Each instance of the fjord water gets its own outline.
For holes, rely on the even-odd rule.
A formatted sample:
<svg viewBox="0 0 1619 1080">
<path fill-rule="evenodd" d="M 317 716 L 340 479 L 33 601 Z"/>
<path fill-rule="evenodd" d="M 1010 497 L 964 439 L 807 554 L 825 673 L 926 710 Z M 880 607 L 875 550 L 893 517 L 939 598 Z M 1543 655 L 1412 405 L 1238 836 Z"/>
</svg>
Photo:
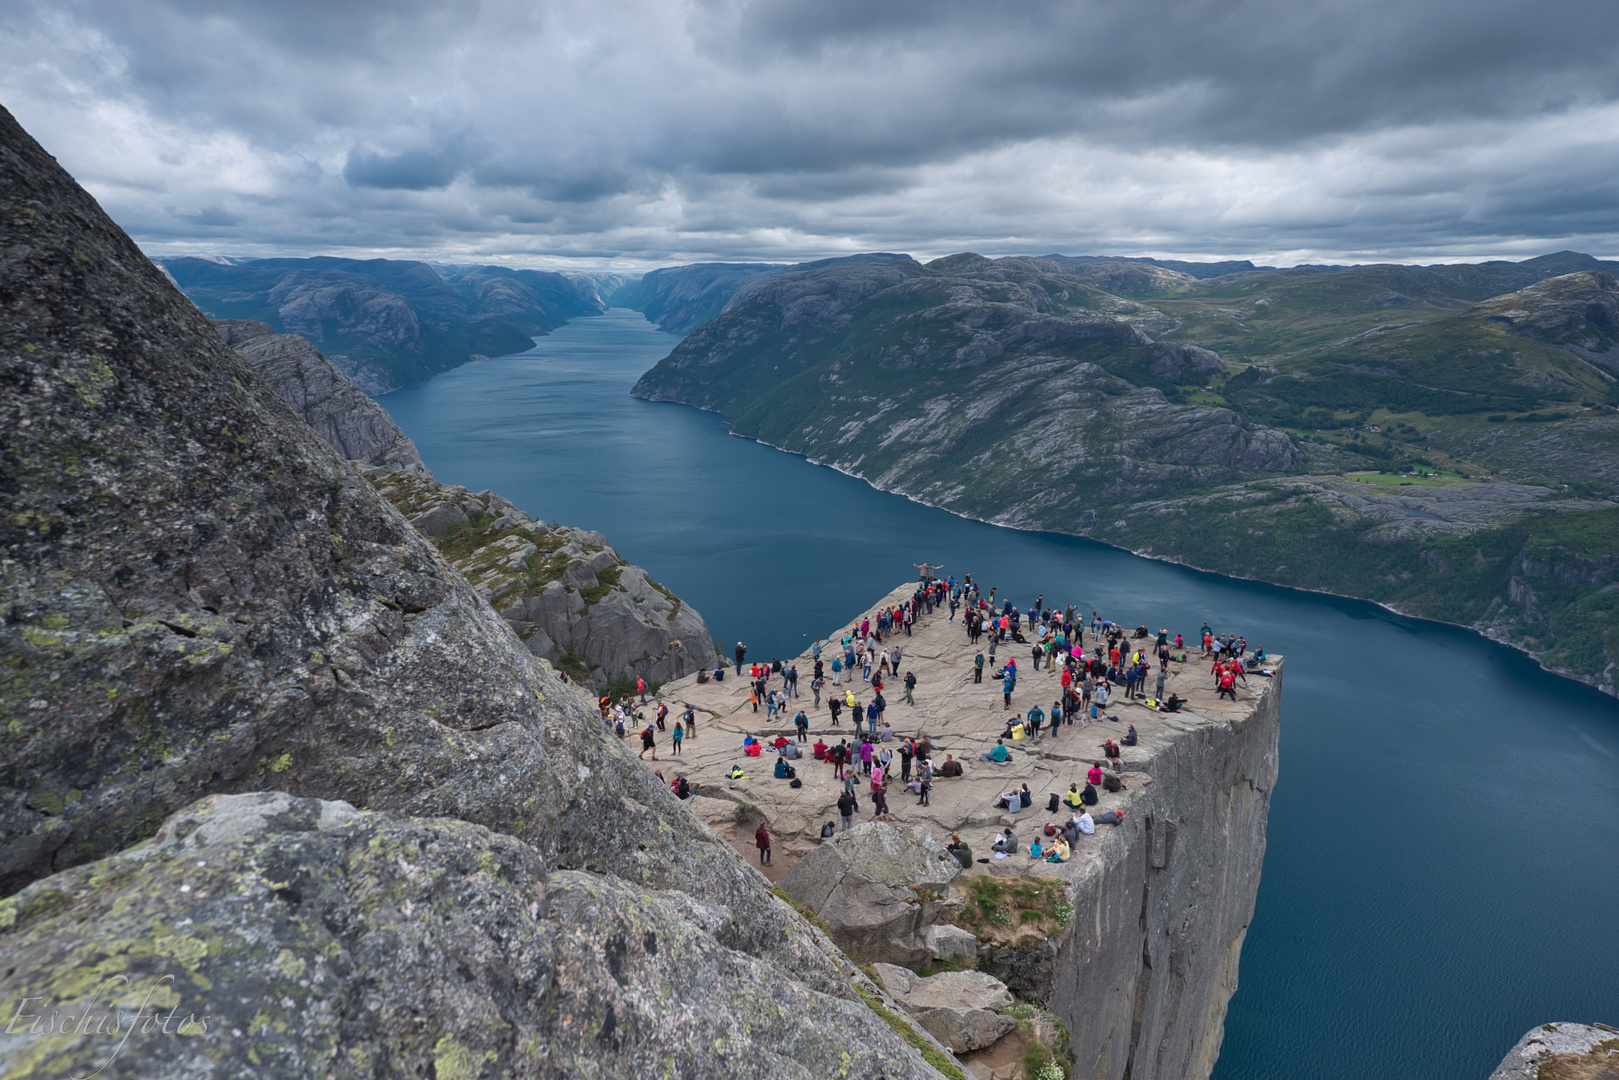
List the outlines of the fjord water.
<svg viewBox="0 0 1619 1080">
<path fill-rule="evenodd" d="M 1523 1032 L 1549 1019 L 1619 1023 L 1619 702 L 1544 672 L 1523 656 L 1458 629 L 1399 617 L 1372 605 L 1218 577 L 1146 560 L 1081 539 L 1007 530 L 922 507 L 800 458 L 728 434 L 721 418 L 688 407 L 630 399 L 632 383 L 677 343 L 634 312 L 615 309 L 603 317 L 575 320 L 523 354 L 468 365 L 380 399 L 442 481 L 496 490 L 540 518 L 603 531 L 618 549 L 700 610 L 721 642 L 746 641 L 750 660 L 792 655 L 913 573 L 912 563 L 939 562 L 1026 607 L 1037 596 L 1192 636 L 1204 620 L 1287 657 L 1279 781 L 1273 796 L 1262 882 L 1215 1076 L 1221 1080 L 1482 1080 Z"/>
</svg>

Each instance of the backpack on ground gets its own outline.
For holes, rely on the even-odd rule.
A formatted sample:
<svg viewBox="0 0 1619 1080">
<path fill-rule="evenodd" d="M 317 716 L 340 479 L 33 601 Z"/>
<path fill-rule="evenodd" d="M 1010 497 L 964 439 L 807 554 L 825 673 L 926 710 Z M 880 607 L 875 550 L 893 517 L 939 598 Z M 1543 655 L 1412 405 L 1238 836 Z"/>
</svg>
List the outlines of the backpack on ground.
<svg viewBox="0 0 1619 1080">
<path fill-rule="evenodd" d="M 1103 785 L 1106 790 L 1110 792 L 1115 792 L 1119 791 L 1124 787 L 1121 779 L 1117 774 L 1109 773 L 1104 778 Z"/>
<path fill-rule="evenodd" d="M 822 826 L 820 834 L 821 838 L 829 838 L 835 835 L 835 827 L 833 822 L 829 821 Z"/>
<path fill-rule="evenodd" d="M 1050 793 L 1048 801 L 1047 813 L 1057 813 L 1060 801 L 1057 793 Z"/>
<path fill-rule="evenodd" d="M 1053 823 L 1048 822 L 1044 827 L 1045 836 L 1055 836 L 1058 830 Z"/>
<path fill-rule="evenodd" d="M 790 788 L 802 788 L 802 781 L 796 777 L 791 779 L 789 784 Z"/>
</svg>

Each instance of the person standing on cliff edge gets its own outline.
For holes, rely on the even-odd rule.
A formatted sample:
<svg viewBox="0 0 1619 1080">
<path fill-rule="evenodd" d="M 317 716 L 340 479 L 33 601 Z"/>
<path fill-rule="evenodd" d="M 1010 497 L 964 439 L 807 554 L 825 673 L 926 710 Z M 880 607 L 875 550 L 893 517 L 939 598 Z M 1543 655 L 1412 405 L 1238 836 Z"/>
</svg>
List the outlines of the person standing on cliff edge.
<svg viewBox="0 0 1619 1080">
<path fill-rule="evenodd" d="M 734 651 L 736 666 L 736 672 L 739 677 L 742 672 L 742 666 L 746 653 L 746 647 L 744 643 L 739 640 L 736 645 Z"/>
</svg>

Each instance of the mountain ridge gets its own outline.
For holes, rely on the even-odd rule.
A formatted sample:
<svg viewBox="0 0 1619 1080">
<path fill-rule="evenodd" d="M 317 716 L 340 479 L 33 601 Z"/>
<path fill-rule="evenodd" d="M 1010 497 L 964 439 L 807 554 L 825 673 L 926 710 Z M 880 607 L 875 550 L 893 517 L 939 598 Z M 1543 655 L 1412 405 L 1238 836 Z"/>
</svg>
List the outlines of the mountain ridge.
<svg viewBox="0 0 1619 1080">
<path fill-rule="evenodd" d="M 722 413 L 732 429 L 942 509 L 1002 524 L 1074 533 L 1204 569 L 1364 598 L 1474 628 L 1528 651 L 1549 668 L 1614 693 L 1619 617 L 1603 597 L 1616 572 L 1604 530 L 1619 532 L 1619 381 L 1609 372 L 1618 289 L 1605 270 L 1546 276 L 1571 262 L 1560 256 L 1495 267 L 1359 268 L 1351 272 L 1221 276 L 1129 298 L 1102 289 L 1108 266 L 1089 262 L 1082 277 L 1047 259 L 989 259 L 967 253 L 930 262 L 778 273 L 744 285 L 721 315 L 694 331 L 635 385 L 635 396 L 685 402 Z M 1493 292 L 1503 282 L 1528 280 L 1517 292 Z"/>
</svg>

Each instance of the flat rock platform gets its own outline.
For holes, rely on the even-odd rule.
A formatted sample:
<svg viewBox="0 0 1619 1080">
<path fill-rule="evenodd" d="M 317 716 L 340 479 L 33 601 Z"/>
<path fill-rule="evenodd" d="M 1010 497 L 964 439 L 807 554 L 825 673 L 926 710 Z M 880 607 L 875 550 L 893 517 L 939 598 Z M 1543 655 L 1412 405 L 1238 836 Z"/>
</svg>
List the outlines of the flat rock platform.
<svg viewBox="0 0 1619 1080">
<path fill-rule="evenodd" d="M 1049 713 L 1061 691 L 1057 672 L 1032 669 L 1029 645 L 1006 641 L 998 648 L 996 664 L 1015 657 L 1020 671 L 1010 710 L 1004 710 L 1001 685 L 986 668 L 983 683 L 973 684 L 973 657 L 988 641 L 972 646 L 959 617 L 949 622 L 947 607 L 919 617 L 911 636 L 888 634 L 882 644 L 902 648 L 900 676 L 885 683 L 886 717 L 894 732 L 894 779 L 887 791 L 892 821 L 923 826 L 944 841 L 957 832 L 981 859 L 1003 827 L 1011 825 L 1026 852 L 974 867 L 972 872 L 1077 878 L 1098 869 L 1115 829 L 1105 826 L 1082 839 L 1070 863 L 1059 865 L 1029 859 L 1025 847 L 1046 821 L 1066 821 L 1071 811 L 1045 812 L 1050 792 L 1066 793 L 1073 782 L 1084 788 L 1086 769 L 1103 757 L 1102 744 L 1136 726 L 1140 744 L 1123 748 L 1125 791 L 1101 794 L 1096 812 L 1131 808 L 1153 784 L 1152 761 L 1180 737 L 1210 726 L 1238 726 L 1253 715 L 1267 693 L 1280 691 L 1282 656 L 1267 657 L 1274 679 L 1250 673 L 1246 685 L 1239 681 L 1236 702 L 1220 699 L 1199 648 L 1188 648 L 1184 664 L 1171 660 L 1167 688 L 1188 701 L 1172 715 L 1126 699 L 1121 686 L 1111 698 L 1104 719 L 1061 727 L 1060 736 L 1006 741 L 1012 760 L 1004 765 L 980 760 L 1005 729 L 1007 717 L 1039 705 Z M 814 760 L 810 749 L 818 737 L 830 746 L 855 735 L 847 709 L 834 728 L 826 701 L 851 686 L 848 672 L 834 689 L 829 666 L 843 635 L 864 618 L 908 600 L 916 586 L 909 582 L 822 637 L 827 674 L 819 708 L 812 704 L 813 659 L 808 652 L 796 658 L 800 692 L 779 718 L 767 719 L 765 707 L 751 708 L 749 679 L 730 665 L 725 681 L 699 684 L 693 675 L 663 685 L 657 696 L 670 706 L 670 727 L 688 703 L 697 709 L 697 731 L 674 757 L 669 733 L 658 733 L 658 762 L 645 761 L 670 780 L 683 773 L 698 791 L 691 808 L 758 866 L 752 833 L 762 819 L 774 836 L 773 865 L 764 871 L 774 881 L 819 840 L 823 824 L 838 821 L 836 802 L 843 788 L 830 763 Z M 960 778 L 937 777 L 927 807 L 898 782 L 898 741 L 924 735 L 932 741 L 935 767 L 952 753 L 965 770 Z M 773 776 L 775 753 L 746 758 L 742 741 L 748 734 L 769 743 L 779 735 L 794 738 L 793 718 L 801 707 L 810 717 L 809 739 L 795 765 L 802 788 Z M 1033 806 L 1014 816 L 993 805 L 1002 791 L 1026 783 L 1033 796 Z M 860 777 L 857 822 L 871 817 L 868 779 Z M 856 670 L 851 685 L 862 706 L 871 700 L 872 689 Z M 903 702 L 903 672 L 916 674 L 915 706 Z M 741 765 L 748 778 L 728 779 L 734 765 Z M 771 676 L 770 690 L 783 686 L 780 675 Z M 1130 642 L 1133 647 L 1150 647 L 1148 639 Z"/>
</svg>

